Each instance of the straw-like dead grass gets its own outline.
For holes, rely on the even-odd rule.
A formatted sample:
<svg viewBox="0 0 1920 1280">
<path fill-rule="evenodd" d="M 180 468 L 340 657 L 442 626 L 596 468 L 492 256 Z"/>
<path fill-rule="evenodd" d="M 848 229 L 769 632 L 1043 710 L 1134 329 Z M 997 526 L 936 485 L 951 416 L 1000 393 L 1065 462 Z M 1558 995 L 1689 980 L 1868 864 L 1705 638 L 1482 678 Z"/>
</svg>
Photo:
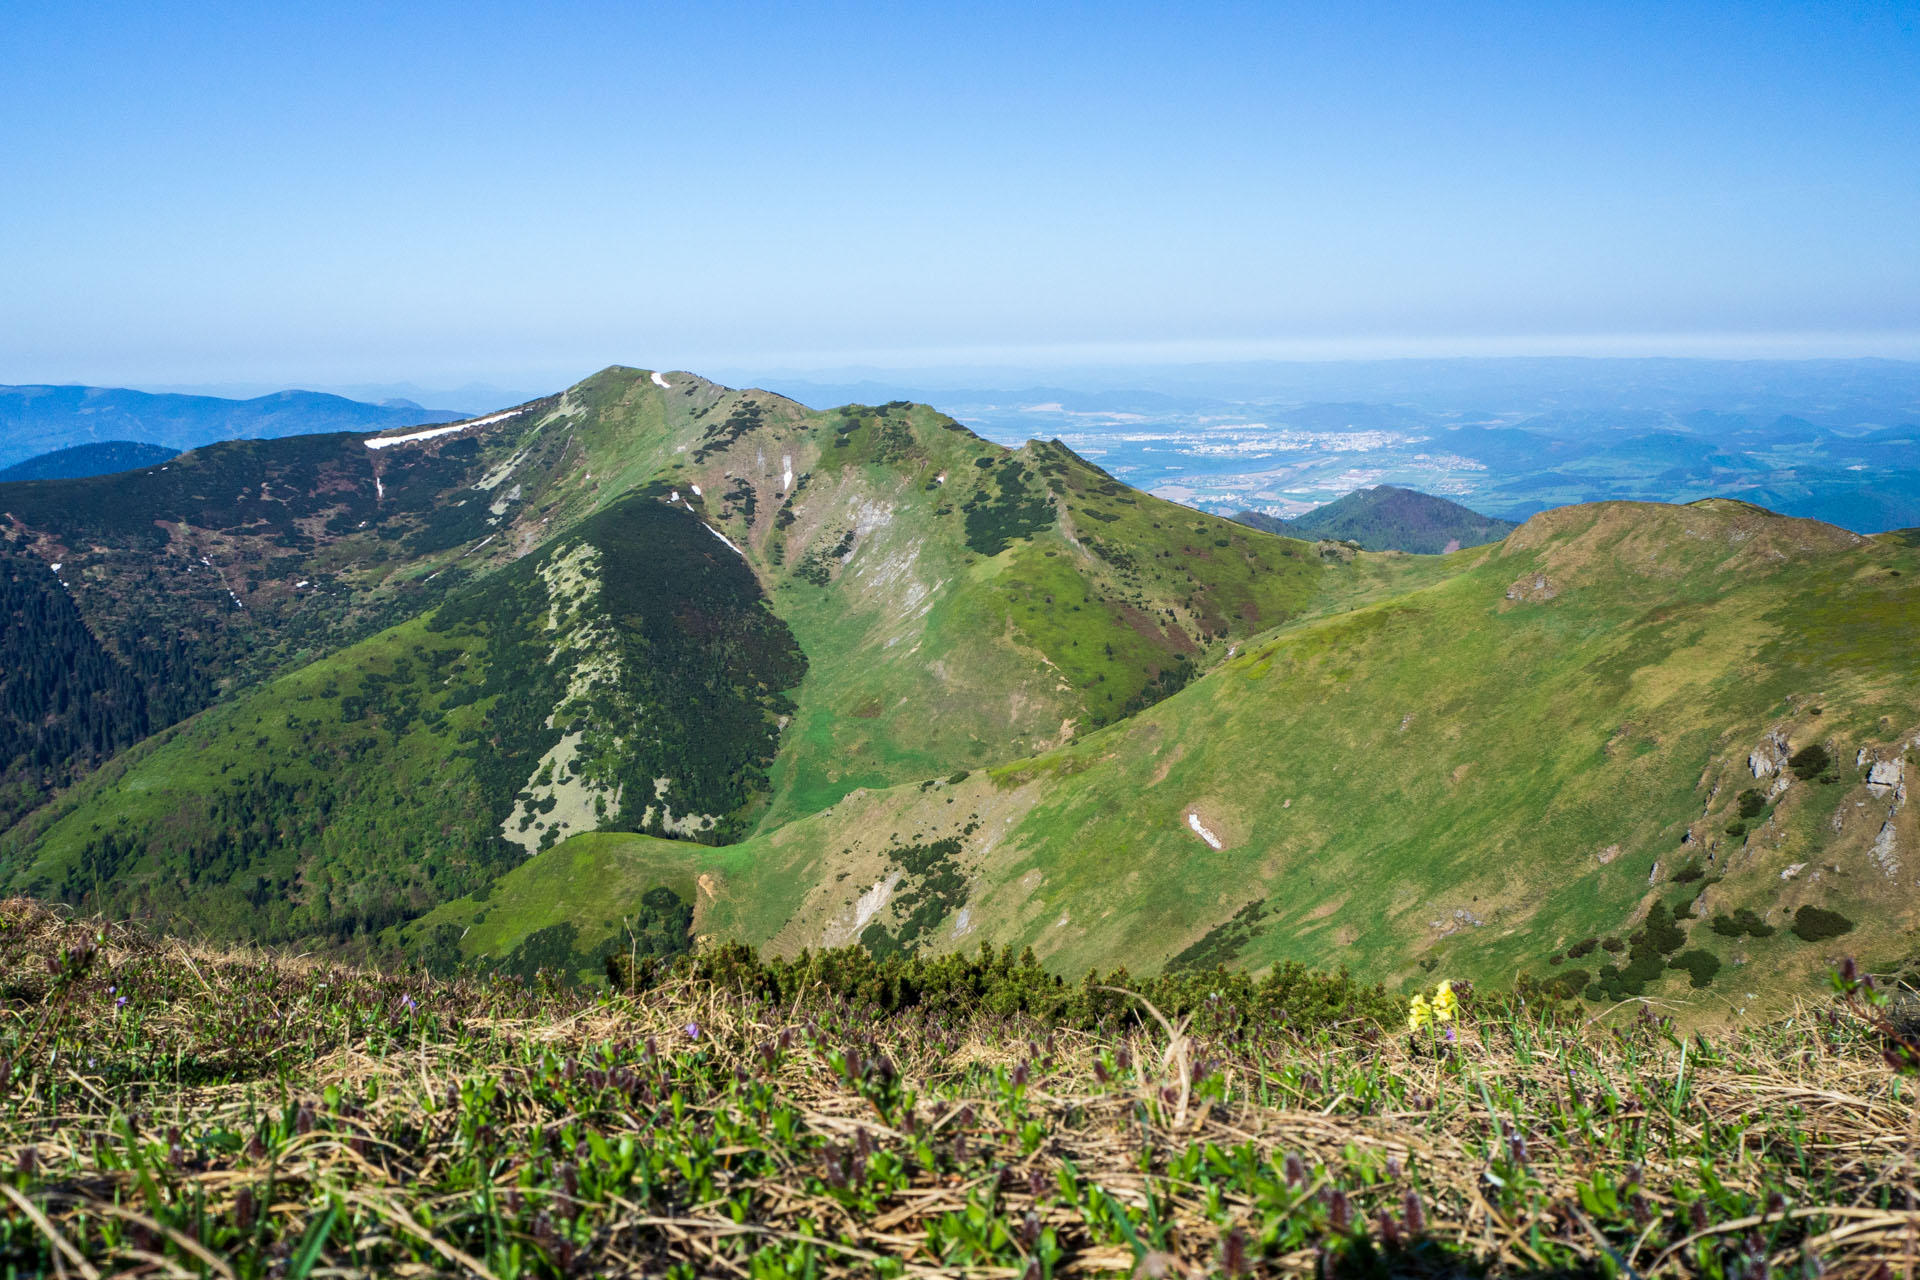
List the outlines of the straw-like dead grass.
<svg viewBox="0 0 1920 1280">
<path fill-rule="evenodd" d="M 1363 1025 L 1309 1033 L 1212 1033 L 1154 1012 L 1109 1032 L 1083 1034 L 1010 1019 L 872 1015 L 823 996 L 773 1008 L 707 984 L 677 984 L 636 999 L 382 974 L 272 955 L 197 948 L 15 902 L 0 907 L 0 1264 L 16 1274 L 319 1275 L 1158 1275 L 1411 1272 L 1765 1275 L 1777 1269 L 1905 1276 L 1920 1257 L 1914 1173 L 1920 1142 L 1910 1084 L 1887 1066 L 1872 1028 L 1824 1009 L 1726 1039 L 1683 1038 L 1653 1018 L 1610 1031 L 1469 1001 L 1454 1042 Z"/>
</svg>

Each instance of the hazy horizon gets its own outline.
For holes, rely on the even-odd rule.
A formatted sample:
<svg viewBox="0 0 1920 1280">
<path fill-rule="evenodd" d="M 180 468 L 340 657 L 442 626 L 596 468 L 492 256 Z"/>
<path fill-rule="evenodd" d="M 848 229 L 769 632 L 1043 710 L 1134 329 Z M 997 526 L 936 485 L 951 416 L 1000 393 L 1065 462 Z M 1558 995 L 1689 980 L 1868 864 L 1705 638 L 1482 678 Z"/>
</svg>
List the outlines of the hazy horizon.
<svg viewBox="0 0 1920 1280">
<path fill-rule="evenodd" d="M 13 61 L 0 90 L 0 135 L 21 195 L 0 209 L 10 259 L 0 323 L 0 381 L 146 385 L 549 387 L 611 363 L 822 374 L 839 368 L 1505 355 L 1920 356 L 1920 39 L 1910 4 L 1727 11 L 1678 6 L 1292 7 L 898 10 L 860 6 L 817 12 L 738 4 L 669 11 L 575 2 L 532 11 L 428 4 L 403 11 L 110 6 L 106 12 L 15 6 L 0 21 Z"/>
</svg>

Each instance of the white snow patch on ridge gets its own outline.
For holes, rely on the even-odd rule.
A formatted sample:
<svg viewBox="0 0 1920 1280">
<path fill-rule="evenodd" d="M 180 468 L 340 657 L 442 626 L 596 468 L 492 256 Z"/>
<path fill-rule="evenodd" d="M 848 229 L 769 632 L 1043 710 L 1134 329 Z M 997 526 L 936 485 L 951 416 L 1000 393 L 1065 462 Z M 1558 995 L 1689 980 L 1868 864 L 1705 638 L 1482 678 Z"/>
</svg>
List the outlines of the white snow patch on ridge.
<svg viewBox="0 0 1920 1280">
<path fill-rule="evenodd" d="M 655 371 L 650 374 L 651 381 L 657 386 L 664 389 L 671 389 L 671 385 L 667 381 L 660 372 Z"/>
<path fill-rule="evenodd" d="M 703 523 L 702 527 L 732 549 L 744 559 L 746 558 L 744 552 L 726 536 L 711 526 Z"/>
<path fill-rule="evenodd" d="M 465 422 L 432 428 L 403 435 L 371 438 L 364 441 L 367 448 L 376 450 L 403 443 L 417 442 L 440 437 L 457 432 L 498 422 L 517 415 L 524 410 L 516 409 L 501 412 Z"/>
<path fill-rule="evenodd" d="M 1192 830 L 1213 849 L 1218 850 L 1222 848 L 1223 844 L 1219 837 L 1204 826 L 1197 812 L 1188 812 L 1187 821 Z"/>
</svg>

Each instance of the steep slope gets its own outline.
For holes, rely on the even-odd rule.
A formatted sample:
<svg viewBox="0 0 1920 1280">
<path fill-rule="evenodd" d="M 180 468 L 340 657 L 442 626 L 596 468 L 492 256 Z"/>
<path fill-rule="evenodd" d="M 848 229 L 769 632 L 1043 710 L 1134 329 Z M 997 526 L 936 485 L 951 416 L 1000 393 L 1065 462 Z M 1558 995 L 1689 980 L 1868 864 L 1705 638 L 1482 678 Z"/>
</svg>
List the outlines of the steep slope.
<svg viewBox="0 0 1920 1280">
<path fill-rule="evenodd" d="M 1350 541 L 1367 550 L 1438 554 L 1500 540 L 1517 527 L 1513 522 L 1483 516 L 1449 500 L 1388 484 L 1353 492 L 1290 521 L 1248 510 L 1235 516 L 1237 521 L 1268 532 L 1302 538 Z"/>
<path fill-rule="evenodd" d="M 662 477 L 751 563 L 809 658 L 809 672 L 775 766 L 771 824 L 823 807 L 849 792 L 986 764 L 1063 741 L 1165 696 L 1246 637 L 1304 609 L 1322 588 L 1323 562 L 1308 546 L 1261 535 L 1127 489 L 1058 445 L 1036 443 L 1014 452 L 992 445 L 933 409 L 900 403 L 816 412 L 768 392 L 733 392 L 690 374 L 611 369 L 567 393 L 584 410 L 575 429 L 593 499 Z"/>
<path fill-rule="evenodd" d="M 32 480 L 82 478 L 163 464 L 179 454 L 180 450 L 146 443 L 116 440 L 73 446 L 38 455 L 0 470 L 0 484 Z"/>
<path fill-rule="evenodd" d="M 449 598 L 440 608 L 223 704 L 121 759 L 24 832 L 31 858 L 17 879 L 38 895 L 264 941 L 327 935 L 343 941 L 485 884 L 492 873 L 572 832 L 604 827 L 706 839 L 743 836 L 765 795 L 765 770 L 804 660 L 742 561 L 665 495 L 635 494 L 600 511 L 539 552 Z"/>
<path fill-rule="evenodd" d="M 40 721 L 54 742 L 67 735 L 75 717 L 104 723 L 99 740 L 121 745 L 204 707 L 217 695 L 311 659 L 429 607 L 450 589 L 511 557 L 474 555 L 477 545 L 504 534 L 519 551 L 534 545 L 541 526 L 535 503 L 553 483 L 565 444 L 537 433 L 561 408 L 549 400 L 423 440 L 395 444 L 339 435 L 225 443 L 196 450 L 155 466 L 115 475 L 0 485 L 0 558 L 10 579 L 40 592 L 60 590 L 78 613 L 89 651 L 97 648 L 129 689 L 105 706 L 69 699 L 39 706 Z M 33 661 L 0 668 L 0 705 L 16 702 L 66 660 L 69 644 L 54 613 L 18 613 L 20 647 Z M 37 771 L 33 796 L 59 785 L 99 756 L 99 749 L 48 754 L 32 767 L 0 740 L 0 770 L 20 780 Z M 509 494 L 479 488 L 503 450 L 513 447 L 512 420 L 532 424 L 523 482 Z"/>
<path fill-rule="evenodd" d="M 563 919 L 575 925 L 583 953 L 615 934 L 622 895 L 598 902 L 565 893 L 570 878 L 610 885 L 696 884 L 697 930 L 792 950 L 859 939 L 881 949 L 1030 944 L 1053 966 L 1342 962 L 1367 976 L 1407 981 L 1430 969 L 1510 983 L 1516 973 L 1605 1000 L 1649 991 L 1725 1012 L 1804 990 L 1839 946 L 1877 962 L 1905 954 L 1916 924 L 1915 815 L 1905 791 L 1920 744 L 1920 673 L 1911 662 L 1920 550 L 1900 537 L 1865 538 L 1726 501 L 1682 508 L 1613 503 L 1546 512 L 1498 547 L 1448 557 L 1461 571 L 1419 590 L 1282 628 L 1155 708 L 1066 747 L 992 770 L 863 794 L 734 848 L 696 854 L 648 840 L 607 836 L 567 842 L 502 879 L 488 904 L 453 904 L 415 927 L 416 946 L 447 925 L 470 926 L 468 954 L 507 953 L 532 930 Z"/>
<path fill-rule="evenodd" d="M 106 665 L 68 700 L 77 729 L 57 768 L 33 754 L 12 789 L 31 800 L 148 732 L 157 733 L 0 840 L 0 877 L 43 894 L 261 937 L 336 936 L 409 918 L 565 836 L 599 828 L 696 841 L 737 840 L 865 789 L 991 763 L 1058 744 L 1173 692 L 1249 636 L 1329 595 L 1381 588 L 1348 562 L 1133 493 L 1055 444 L 1007 452 L 926 408 L 901 404 L 816 413 L 767 393 L 733 391 L 688 375 L 615 368 L 549 400 L 469 422 L 373 437 L 317 437 L 213 447 L 129 476 L 6 489 L 11 538 L 52 656 L 94 645 Z M 726 566 L 726 608 L 685 610 L 711 595 L 716 563 Z M 45 690 L 14 672 L 23 703 L 42 705 Z M 165 643 L 166 661 L 141 666 L 142 646 Z M 18 754 L 32 727 L 10 728 Z"/>
<path fill-rule="evenodd" d="M 224 440 L 274 438 L 301 434 L 380 431 L 409 425 L 455 421 L 463 415 L 405 405 L 376 405 L 324 393 L 290 390 L 243 400 L 206 396 L 147 393 L 121 388 L 27 385 L 0 387 L 0 467 L 56 449 L 105 441 L 133 441 L 180 451 Z"/>
</svg>

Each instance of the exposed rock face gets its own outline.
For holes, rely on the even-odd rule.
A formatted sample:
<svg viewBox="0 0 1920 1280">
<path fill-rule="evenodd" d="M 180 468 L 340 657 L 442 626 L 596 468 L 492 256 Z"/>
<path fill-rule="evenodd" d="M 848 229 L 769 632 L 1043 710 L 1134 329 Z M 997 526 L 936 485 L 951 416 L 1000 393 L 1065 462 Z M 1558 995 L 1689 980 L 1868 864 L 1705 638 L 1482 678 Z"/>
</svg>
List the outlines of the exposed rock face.
<svg viewBox="0 0 1920 1280">
<path fill-rule="evenodd" d="M 1899 865 L 1896 855 L 1895 830 L 1891 817 L 1884 823 L 1869 852 L 1869 859 L 1891 879 L 1898 873 Z"/>
<path fill-rule="evenodd" d="M 1891 794 L 1900 787 L 1904 776 L 1904 759 L 1895 759 L 1873 763 L 1868 776 L 1868 786 L 1875 796 L 1884 797 Z"/>
<path fill-rule="evenodd" d="M 1755 779 L 1761 779 L 1783 772 L 1790 753 L 1788 741 L 1783 734 L 1776 730 L 1769 733 L 1750 754 L 1748 764 Z"/>
</svg>

